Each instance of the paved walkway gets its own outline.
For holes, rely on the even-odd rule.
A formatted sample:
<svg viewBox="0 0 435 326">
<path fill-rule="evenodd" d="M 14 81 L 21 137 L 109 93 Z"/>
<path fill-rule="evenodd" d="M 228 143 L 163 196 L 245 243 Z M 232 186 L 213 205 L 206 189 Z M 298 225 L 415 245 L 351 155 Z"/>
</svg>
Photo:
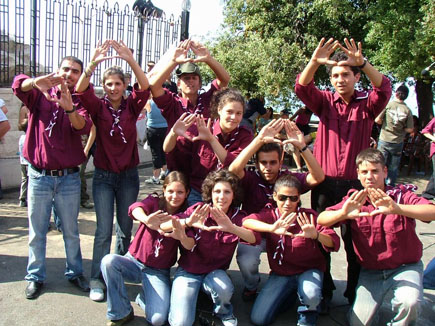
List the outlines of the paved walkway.
<svg viewBox="0 0 435 326">
<path fill-rule="evenodd" d="M 26 272 L 28 249 L 27 245 L 28 233 L 27 213 L 25 208 L 18 207 L 18 192 L 8 192 L 0 203 L 0 325 L 102 325 L 106 325 L 106 303 L 97 303 L 90 300 L 87 295 L 74 288 L 63 276 L 65 257 L 62 235 L 56 231 L 49 231 L 47 239 L 47 277 L 42 294 L 38 299 L 32 301 L 25 299 L 24 292 L 27 283 L 23 280 Z M 334 294 L 330 316 L 320 316 L 318 326 L 347 325 L 345 316 L 349 307 L 342 296 L 345 287 L 346 265 L 344 250 L 332 255 L 332 272 L 337 288 Z M 93 240 L 96 225 L 94 211 L 81 208 L 79 220 L 82 253 L 84 262 L 85 276 L 89 278 L 91 265 Z M 235 312 L 241 326 L 250 325 L 249 315 L 252 304 L 246 304 L 241 299 L 243 284 L 234 258 L 229 271 L 235 285 L 233 300 Z M 423 260 L 425 266 L 435 255 L 435 225 L 417 222 L 417 230 L 424 247 Z M 417 326 L 427 326 L 434 325 L 435 307 L 435 291 L 426 291 L 424 293 L 423 311 Z M 135 313 L 135 319 L 127 325 L 146 325 L 143 312 L 134 302 L 135 295 L 139 289 L 139 285 L 130 284 L 128 289 Z M 295 305 L 277 319 L 273 326 L 296 325 L 296 308 Z M 160 191 L 160 186 L 144 186 L 145 176 L 151 175 L 151 168 L 142 168 L 140 172 L 141 178 L 140 200 L 153 191 Z M 263 253 L 261 268 L 263 285 L 269 271 L 266 257 Z M 386 320 L 392 315 L 386 303 L 381 311 L 381 322 Z M 410 180 L 419 185 L 420 193 L 426 184 L 424 178 Z M 304 206 L 309 205 L 309 194 L 302 197 Z M 201 299 L 201 307 L 207 310 L 209 305 Z M 209 313 L 199 312 L 209 319 Z M 91 188 L 91 178 L 87 183 Z M 135 229 L 139 226 L 135 222 Z M 410 182 L 402 179 L 401 182 Z"/>
</svg>

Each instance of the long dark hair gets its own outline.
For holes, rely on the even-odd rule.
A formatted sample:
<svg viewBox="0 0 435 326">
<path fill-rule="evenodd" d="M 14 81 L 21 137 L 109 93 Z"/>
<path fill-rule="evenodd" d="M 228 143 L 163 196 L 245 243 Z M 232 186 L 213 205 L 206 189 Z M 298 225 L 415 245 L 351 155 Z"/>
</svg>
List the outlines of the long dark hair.
<svg viewBox="0 0 435 326">
<path fill-rule="evenodd" d="M 190 187 L 188 179 L 182 172 L 176 171 L 171 171 L 165 178 L 163 184 L 163 191 L 165 191 L 166 187 L 173 182 L 177 182 L 181 183 L 184 187 L 186 191 L 187 194 L 190 188 Z M 160 210 L 166 211 L 167 202 L 163 194 L 159 196 L 156 194 L 159 198 L 159 205 L 158 205 Z M 181 212 L 186 210 L 188 205 L 187 204 L 187 197 L 186 199 L 179 209 L 178 207 L 177 212 Z"/>
</svg>

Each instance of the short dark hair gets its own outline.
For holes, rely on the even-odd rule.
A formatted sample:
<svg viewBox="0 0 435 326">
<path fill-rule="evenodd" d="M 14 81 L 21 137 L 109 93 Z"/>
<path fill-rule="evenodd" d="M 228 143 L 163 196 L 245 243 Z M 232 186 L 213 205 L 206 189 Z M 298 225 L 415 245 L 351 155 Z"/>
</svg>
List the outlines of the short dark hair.
<svg viewBox="0 0 435 326">
<path fill-rule="evenodd" d="M 124 84 L 125 84 L 125 77 L 123 69 L 119 66 L 113 66 L 108 68 L 104 71 L 102 79 L 102 83 L 104 84 L 106 80 L 109 76 L 116 75 L 121 79 Z"/>
<path fill-rule="evenodd" d="M 243 112 L 247 111 L 246 110 L 246 103 L 244 98 L 240 91 L 236 89 L 232 88 L 224 88 L 220 90 L 215 91 L 212 97 L 210 105 L 210 113 L 213 118 L 218 118 L 218 110 L 222 108 L 228 103 L 237 102 L 241 104 L 243 108 Z"/>
<path fill-rule="evenodd" d="M 259 161 L 259 153 L 263 152 L 264 153 L 274 152 L 274 151 L 278 153 L 279 160 L 281 161 L 283 150 L 280 144 L 272 142 L 273 143 L 267 143 L 262 145 L 258 151 L 256 153 L 255 158 L 255 162 L 258 163 Z"/>
<path fill-rule="evenodd" d="M 201 191 L 202 189 L 202 198 L 205 203 L 212 203 L 212 192 L 215 185 L 219 182 L 228 182 L 233 190 L 234 196 L 231 206 L 238 206 L 242 203 L 243 195 L 242 189 L 239 184 L 239 178 L 234 174 L 225 169 L 220 169 L 222 170 L 214 171 L 210 172 L 205 179 L 202 184 Z"/>
<path fill-rule="evenodd" d="M 373 164 L 381 164 L 383 168 L 384 167 L 386 166 L 385 161 L 385 159 L 382 153 L 377 149 L 372 148 L 368 148 L 364 150 L 363 150 L 358 154 L 356 158 L 356 164 L 359 169 L 359 165 L 363 163 L 365 161 L 369 162 Z"/>
<path fill-rule="evenodd" d="M 61 66 L 64 61 L 72 61 L 80 65 L 81 71 L 82 73 L 83 71 L 83 62 L 78 58 L 74 56 L 66 56 L 62 58 L 60 62 L 60 64 Z"/>
<path fill-rule="evenodd" d="M 348 55 L 341 51 L 338 51 L 334 53 L 334 55 L 329 59 L 337 62 L 344 61 L 348 60 Z M 356 66 L 349 66 L 349 67 L 355 75 L 361 72 L 360 68 Z M 326 66 L 327 73 L 331 76 L 332 72 L 332 68 L 335 66 L 329 65 Z"/>
<path fill-rule="evenodd" d="M 399 100 L 403 101 L 407 98 L 409 94 L 409 91 L 408 87 L 404 84 L 402 84 L 397 88 L 396 92 L 396 96 Z"/>
<path fill-rule="evenodd" d="M 301 189 L 302 189 L 300 181 L 295 177 L 289 174 L 285 174 L 278 178 L 274 186 L 274 192 L 277 193 L 280 188 L 283 187 L 295 188 L 297 189 L 299 194 L 301 194 Z"/>
</svg>

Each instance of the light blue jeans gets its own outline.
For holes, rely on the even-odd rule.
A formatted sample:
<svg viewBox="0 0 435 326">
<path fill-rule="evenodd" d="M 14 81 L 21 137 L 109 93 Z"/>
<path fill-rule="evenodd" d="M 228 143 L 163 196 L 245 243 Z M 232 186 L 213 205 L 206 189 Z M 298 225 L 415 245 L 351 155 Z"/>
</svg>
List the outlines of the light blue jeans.
<svg viewBox="0 0 435 326">
<path fill-rule="evenodd" d="M 201 193 L 193 188 L 191 188 L 187 199 L 189 207 L 199 202 L 203 202 Z"/>
<path fill-rule="evenodd" d="M 46 279 L 46 268 L 45 264 L 46 252 L 46 236 L 48 228 L 53 205 L 61 222 L 67 262 L 66 263 L 65 276 L 69 279 L 74 279 L 83 274 L 78 224 L 78 218 L 80 199 L 80 178 L 78 172 L 59 177 L 46 176 L 45 173 L 40 173 L 29 166 L 28 173 L 29 177 L 28 192 L 29 243 L 29 253 L 26 280 L 42 282 Z"/>
<path fill-rule="evenodd" d="M 261 261 L 260 258 L 260 254 L 266 251 L 266 240 L 263 238 L 260 245 L 253 246 L 248 244 L 240 243 L 238 245 L 236 258 L 238 266 L 243 278 L 245 287 L 247 289 L 250 291 L 256 290 L 260 282 L 259 266 Z"/>
<path fill-rule="evenodd" d="M 135 283 L 142 283 L 142 290 L 144 295 L 140 295 L 142 308 L 145 308 L 145 316 L 147 320 L 151 325 L 156 326 L 164 325 L 168 318 L 171 288 L 170 279 L 170 269 L 156 269 L 145 266 L 128 253 L 124 256 L 113 254 L 109 254 L 104 257 L 101 264 L 101 269 L 107 288 L 107 315 L 108 319 L 113 320 L 121 319 L 128 315 L 132 309 L 125 285 L 124 281 Z"/>
<path fill-rule="evenodd" d="M 357 287 L 356 298 L 352 308 L 349 314 L 349 321 L 351 326 L 368 326 L 372 325 L 378 309 L 381 306 L 385 296 L 391 289 L 393 292 L 392 309 L 397 315 L 386 325 L 393 326 L 415 325 L 418 317 L 420 303 L 422 299 L 423 290 L 422 286 L 423 266 L 422 262 L 414 264 L 407 264 L 391 270 L 369 270 L 362 268 Z"/>
<path fill-rule="evenodd" d="M 316 325 L 318 314 L 317 308 L 321 301 L 322 295 L 323 272 L 316 269 L 312 269 L 300 274 L 288 276 L 278 275 L 272 272 L 269 278 L 259 294 L 252 308 L 251 315 L 251 320 L 254 325 L 268 325 L 274 321 L 278 313 L 284 310 L 291 307 L 291 303 L 295 301 L 297 293 L 301 304 L 298 308 L 298 325 L 307 325 L 311 326 Z"/>
<path fill-rule="evenodd" d="M 178 266 L 174 279 L 172 287 L 170 311 L 169 314 L 169 322 L 171 326 L 190 326 L 194 324 L 198 294 L 201 289 L 211 297 L 214 304 L 214 312 L 218 318 L 225 319 L 233 315 L 233 307 L 230 301 L 234 291 L 234 287 L 232 282 L 227 273 L 223 270 L 215 270 L 207 274 L 195 274 L 187 272 L 182 268 Z"/>
<path fill-rule="evenodd" d="M 124 255 L 127 253 L 131 238 L 131 232 L 133 223 L 132 219 L 128 216 L 128 207 L 137 200 L 139 188 L 139 180 L 137 168 L 133 168 L 119 173 L 120 174 L 95 168 L 93 182 L 93 196 L 95 207 L 97 223 L 94 242 L 91 275 L 91 280 L 102 280 L 102 275 L 100 269 L 101 259 L 110 252 L 114 214 L 114 205 L 116 201 L 116 222 L 115 227 L 116 235 L 115 254 Z"/>
<path fill-rule="evenodd" d="M 386 165 L 388 169 L 388 175 L 386 180 L 386 184 L 391 186 L 395 186 L 395 184 L 398 174 L 399 168 L 402 152 L 403 146 L 403 142 L 399 143 L 392 143 L 379 140 L 378 143 L 378 150 L 381 151 L 384 156 Z"/>
</svg>

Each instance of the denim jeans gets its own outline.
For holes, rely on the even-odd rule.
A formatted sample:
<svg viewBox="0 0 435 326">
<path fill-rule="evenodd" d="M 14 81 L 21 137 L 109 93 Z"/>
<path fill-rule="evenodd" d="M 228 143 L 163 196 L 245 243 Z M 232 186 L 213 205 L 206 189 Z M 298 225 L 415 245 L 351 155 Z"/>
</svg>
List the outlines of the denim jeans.
<svg viewBox="0 0 435 326">
<path fill-rule="evenodd" d="M 433 258 L 426 267 L 425 271 L 424 269 L 423 283 L 423 287 L 427 289 L 430 289 L 435 290 L 435 258 Z"/>
<path fill-rule="evenodd" d="M 288 276 L 278 275 L 272 272 L 269 277 L 265 285 L 259 294 L 253 306 L 251 313 L 251 320 L 254 325 L 267 325 L 273 322 L 279 312 L 286 308 L 290 308 L 291 305 L 286 303 L 293 302 L 296 298 L 296 293 L 299 297 L 301 304 L 298 308 L 298 325 L 316 325 L 318 314 L 318 305 L 320 304 L 322 296 L 322 287 L 323 273 L 316 269 L 311 269 L 300 274 Z"/>
<path fill-rule="evenodd" d="M 190 326 L 194 324 L 198 294 L 201 289 L 211 297 L 214 304 L 214 312 L 221 320 L 233 315 L 233 307 L 230 301 L 234 291 L 234 287 L 230 278 L 224 270 L 215 270 L 207 274 L 195 274 L 187 272 L 182 268 L 178 266 L 174 279 L 172 287 L 171 300 L 169 316 L 169 322 L 171 326 Z"/>
<path fill-rule="evenodd" d="M 388 175 L 386 180 L 386 184 L 391 186 L 395 186 L 395 184 L 397 177 L 401 158 L 403 146 L 403 142 L 399 143 L 392 143 L 379 140 L 378 143 L 378 150 L 381 151 L 384 156 L 387 168 L 388 168 Z"/>
<path fill-rule="evenodd" d="M 80 180 L 78 172 L 58 177 L 47 176 L 43 173 L 38 172 L 29 166 L 28 172 L 29 176 L 28 195 L 29 239 L 29 253 L 26 280 L 42 282 L 46 279 L 46 268 L 45 264 L 46 250 L 46 238 L 53 204 L 61 223 L 66 255 L 66 265 L 65 274 L 68 279 L 74 279 L 83 274 L 78 224 L 78 220 L 80 193 Z"/>
<path fill-rule="evenodd" d="M 193 188 L 191 188 L 187 199 L 189 207 L 199 202 L 202 202 L 202 196 L 200 192 Z"/>
<path fill-rule="evenodd" d="M 26 164 L 21 164 L 21 176 L 20 191 L 19 200 L 22 202 L 27 203 L 27 199 L 28 183 L 28 165 Z"/>
<path fill-rule="evenodd" d="M 140 297 L 144 307 L 146 319 L 151 325 L 156 326 L 164 325 L 167 320 L 169 309 L 171 285 L 170 280 L 170 273 L 169 269 L 156 269 L 145 266 L 128 253 L 124 256 L 113 254 L 109 254 L 104 257 L 101 264 L 101 269 L 107 288 L 107 317 L 111 320 L 118 320 L 128 315 L 132 308 L 128 296 L 124 282 L 142 283 L 142 288 L 144 295 Z"/>
<path fill-rule="evenodd" d="M 435 154 L 433 155 L 432 156 L 432 167 L 433 165 L 432 175 L 430 178 L 425 190 L 424 191 L 422 194 L 422 197 L 429 199 L 435 199 Z"/>
<path fill-rule="evenodd" d="M 378 309 L 384 300 L 385 295 L 391 290 L 393 290 L 392 309 L 397 315 L 386 325 L 393 326 L 415 325 L 418 317 L 420 303 L 422 299 L 423 290 L 422 286 L 423 266 L 421 260 L 419 263 L 403 265 L 395 269 L 387 270 L 369 270 L 362 268 L 357 289 L 356 299 L 349 314 L 349 321 L 351 326 L 368 326 L 372 325 Z"/>
<path fill-rule="evenodd" d="M 260 256 L 261 252 L 266 252 L 266 240 L 262 238 L 262 241 L 260 245 L 253 246 L 248 244 L 239 243 L 237 249 L 237 254 L 236 258 L 238 266 L 243 278 L 245 287 L 247 289 L 250 291 L 256 290 L 258 285 L 260 282 L 259 266 L 261 261 Z"/>
<path fill-rule="evenodd" d="M 91 280 L 102 280 L 102 275 L 100 269 L 101 259 L 110 252 L 114 214 L 114 205 L 116 201 L 116 222 L 115 227 L 116 235 L 115 254 L 124 255 L 127 253 L 131 238 L 132 220 L 128 215 L 128 209 L 130 205 L 136 201 L 139 189 L 139 180 L 137 168 L 133 168 L 119 173 L 115 173 L 95 168 L 93 182 L 93 196 L 95 207 L 97 224 L 94 241 L 91 274 Z"/>
</svg>

